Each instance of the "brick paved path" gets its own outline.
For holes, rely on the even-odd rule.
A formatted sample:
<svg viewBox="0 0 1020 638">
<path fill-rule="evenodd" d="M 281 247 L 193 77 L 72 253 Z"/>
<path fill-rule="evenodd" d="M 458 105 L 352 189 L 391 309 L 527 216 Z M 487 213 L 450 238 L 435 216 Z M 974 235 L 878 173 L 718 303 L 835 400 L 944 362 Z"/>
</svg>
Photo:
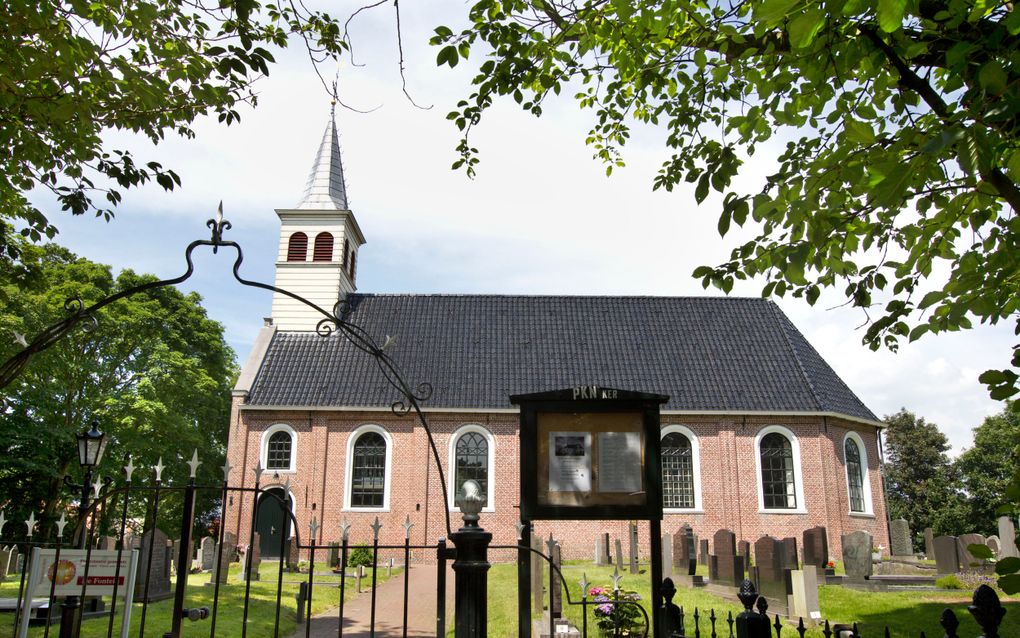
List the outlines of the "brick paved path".
<svg viewBox="0 0 1020 638">
<path fill-rule="evenodd" d="M 411 564 L 408 588 L 408 637 L 436 636 L 436 565 Z M 400 573 L 378 587 L 376 601 L 375 635 L 379 638 L 402 636 L 403 624 L 403 598 L 404 576 Z M 343 637 L 359 638 L 369 636 L 371 613 L 371 592 L 367 589 L 344 604 Z M 309 631 L 302 624 L 290 638 L 304 638 L 307 630 L 310 638 L 338 638 L 338 607 L 311 618 Z M 452 568 L 447 567 L 447 629 L 453 624 L 454 579 Z"/>
</svg>

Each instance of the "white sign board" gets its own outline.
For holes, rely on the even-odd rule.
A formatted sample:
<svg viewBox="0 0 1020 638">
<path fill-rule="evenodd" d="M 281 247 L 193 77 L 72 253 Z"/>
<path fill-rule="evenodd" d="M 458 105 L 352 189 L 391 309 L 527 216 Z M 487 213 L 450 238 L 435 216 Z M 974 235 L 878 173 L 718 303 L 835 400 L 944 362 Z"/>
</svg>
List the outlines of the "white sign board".
<svg viewBox="0 0 1020 638">
<path fill-rule="evenodd" d="M 125 599 L 121 636 L 126 638 L 132 607 L 129 603 L 133 591 L 138 561 L 138 551 L 96 550 L 61 549 L 58 560 L 56 549 L 45 549 L 36 547 L 32 549 L 31 563 L 18 636 L 23 638 L 27 636 L 29 618 L 33 599 L 49 599 L 52 593 L 54 601 L 58 598 L 66 596 L 81 596 L 84 586 L 85 596 L 113 596 L 115 588 L 119 596 Z"/>
</svg>

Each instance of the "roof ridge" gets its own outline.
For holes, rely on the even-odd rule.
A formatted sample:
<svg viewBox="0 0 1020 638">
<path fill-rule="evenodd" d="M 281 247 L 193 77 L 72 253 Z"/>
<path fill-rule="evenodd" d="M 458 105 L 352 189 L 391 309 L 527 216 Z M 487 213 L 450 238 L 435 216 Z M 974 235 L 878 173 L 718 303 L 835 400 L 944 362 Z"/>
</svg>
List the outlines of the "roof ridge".
<svg viewBox="0 0 1020 638">
<path fill-rule="evenodd" d="M 774 317 L 779 324 L 779 327 L 801 374 L 811 393 L 815 400 L 817 409 L 823 409 L 823 403 L 819 394 L 807 371 L 803 362 L 797 352 L 786 326 L 782 320 L 784 317 L 791 326 L 793 324 L 778 307 L 774 302 L 769 301 L 769 307 Z M 777 313 L 782 313 L 782 317 L 778 317 Z"/>
<path fill-rule="evenodd" d="M 546 299 L 566 298 L 571 299 L 614 299 L 619 300 L 642 299 L 683 299 L 704 300 L 768 302 L 768 300 L 754 296 L 706 295 L 643 295 L 587 294 L 583 295 L 567 294 L 525 294 L 503 293 L 370 293 L 356 292 L 349 295 L 358 297 L 397 298 L 425 297 L 448 298 L 523 298 Z"/>
</svg>

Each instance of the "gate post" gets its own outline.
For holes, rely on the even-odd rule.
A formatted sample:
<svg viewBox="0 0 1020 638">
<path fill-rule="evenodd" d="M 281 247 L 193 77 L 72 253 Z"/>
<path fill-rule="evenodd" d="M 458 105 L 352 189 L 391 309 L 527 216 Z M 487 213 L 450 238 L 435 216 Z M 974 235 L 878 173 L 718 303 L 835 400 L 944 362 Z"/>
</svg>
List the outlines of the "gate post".
<svg viewBox="0 0 1020 638">
<path fill-rule="evenodd" d="M 463 485 L 463 499 L 460 507 L 463 513 L 464 526 L 450 535 L 456 549 L 456 557 L 452 566 L 455 573 L 455 638 L 484 638 L 486 634 L 487 612 L 487 572 L 491 566 L 487 559 L 487 550 L 493 535 L 479 526 L 478 522 L 483 503 L 480 487 L 477 482 L 470 480 Z"/>
<path fill-rule="evenodd" d="M 193 532 L 195 509 L 196 479 L 197 468 L 200 464 L 196 449 L 190 462 L 190 476 L 184 495 L 182 523 L 178 556 L 178 567 L 170 631 L 163 634 L 165 638 L 180 638 L 182 621 L 185 617 L 184 603 L 191 564 L 191 558 L 190 551 Z M 199 615 L 195 617 L 188 616 L 192 621 L 206 616 Z M 224 517 L 221 517 L 221 526 L 225 524 Z"/>
<path fill-rule="evenodd" d="M 745 579 L 742 583 L 737 596 L 746 610 L 736 617 L 736 638 L 771 638 L 771 629 L 767 615 L 751 610 L 755 603 L 760 598 L 752 580 Z M 767 605 L 763 599 L 758 609 L 767 608 Z"/>
</svg>

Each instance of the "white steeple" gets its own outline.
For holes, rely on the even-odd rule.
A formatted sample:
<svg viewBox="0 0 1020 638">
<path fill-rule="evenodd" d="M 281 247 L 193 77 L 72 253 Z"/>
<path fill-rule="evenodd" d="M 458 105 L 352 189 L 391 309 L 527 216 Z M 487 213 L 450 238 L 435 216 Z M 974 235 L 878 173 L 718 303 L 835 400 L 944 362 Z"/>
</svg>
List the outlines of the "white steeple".
<svg viewBox="0 0 1020 638">
<path fill-rule="evenodd" d="M 322 210 L 327 209 L 348 210 L 347 196 L 335 118 L 335 104 L 331 109 L 331 113 L 301 200 L 295 209 L 305 209 Z"/>
<path fill-rule="evenodd" d="M 342 296 L 355 290 L 358 248 L 366 242 L 351 210 L 349 211 L 334 111 L 331 107 L 331 113 L 301 200 L 293 209 L 276 209 L 281 221 L 280 245 L 276 267 L 276 286 L 306 298 L 329 312 Z M 294 331 L 314 331 L 323 315 L 284 294 L 274 293 L 272 309 L 273 324 L 277 330 Z"/>
</svg>

